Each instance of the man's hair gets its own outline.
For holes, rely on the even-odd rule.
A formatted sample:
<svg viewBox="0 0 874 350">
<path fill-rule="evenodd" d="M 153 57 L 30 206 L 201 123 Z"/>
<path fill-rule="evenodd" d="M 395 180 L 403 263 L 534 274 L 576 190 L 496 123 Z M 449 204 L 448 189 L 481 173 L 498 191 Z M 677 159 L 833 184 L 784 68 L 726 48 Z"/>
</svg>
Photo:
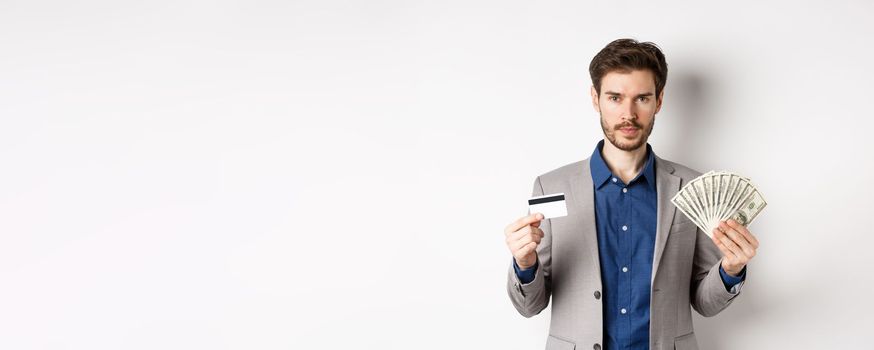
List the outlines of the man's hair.
<svg viewBox="0 0 874 350">
<path fill-rule="evenodd" d="M 639 42 L 633 39 L 617 39 L 605 46 L 592 60 L 589 67 L 590 76 L 597 93 L 600 95 L 602 77 L 611 72 L 627 73 L 633 70 L 651 70 L 654 76 L 656 91 L 656 99 L 666 84 L 667 72 L 667 64 L 664 55 L 656 44 L 649 42 Z"/>
</svg>

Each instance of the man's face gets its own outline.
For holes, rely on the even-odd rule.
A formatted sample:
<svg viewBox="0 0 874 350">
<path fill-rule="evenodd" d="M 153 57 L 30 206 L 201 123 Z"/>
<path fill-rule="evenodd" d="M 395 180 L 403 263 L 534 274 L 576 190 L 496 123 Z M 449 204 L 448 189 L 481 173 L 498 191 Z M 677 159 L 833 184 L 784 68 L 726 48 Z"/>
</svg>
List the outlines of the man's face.
<svg viewBox="0 0 874 350">
<path fill-rule="evenodd" d="M 664 90 L 656 99 L 655 92 L 655 82 L 653 73 L 649 70 L 635 70 L 627 72 L 609 72 L 601 79 L 601 92 L 599 96 L 594 87 L 591 88 L 592 101 L 595 108 L 600 114 L 600 119 L 605 138 L 617 148 L 626 151 L 632 151 L 644 146 L 653 128 L 656 114 L 660 109 Z"/>
</svg>

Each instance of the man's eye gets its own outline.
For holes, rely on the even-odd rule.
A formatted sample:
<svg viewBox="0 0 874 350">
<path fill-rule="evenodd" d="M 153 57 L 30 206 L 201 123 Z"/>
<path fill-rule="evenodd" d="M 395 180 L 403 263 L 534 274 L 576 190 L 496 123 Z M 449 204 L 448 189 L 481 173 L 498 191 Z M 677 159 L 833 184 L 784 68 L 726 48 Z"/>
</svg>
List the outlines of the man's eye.
<svg viewBox="0 0 874 350">
<path fill-rule="evenodd" d="M 612 101 L 618 101 L 618 96 L 611 96 L 608 98 Z"/>
<path fill-rule="evenodd" d="M 644 102 L 648 101 L 648 97 L 642 96 L 640 98 L 639 96 L 639 100 L 642 102 Z"/>
</svg>

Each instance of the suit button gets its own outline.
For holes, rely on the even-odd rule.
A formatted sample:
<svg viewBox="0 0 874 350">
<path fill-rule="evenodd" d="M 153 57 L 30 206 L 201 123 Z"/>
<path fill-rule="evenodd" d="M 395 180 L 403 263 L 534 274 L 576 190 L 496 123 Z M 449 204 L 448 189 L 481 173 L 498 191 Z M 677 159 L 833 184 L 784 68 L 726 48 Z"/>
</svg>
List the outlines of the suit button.
<svg viewBox="0 0 874 350">
<path fill-rule="evenodd" d="M 596 299 L 600 299 L 601 295 L 600 291 L 596 291 L 594 292 L 594 296 Z"/>
<path fill-rule="evenodd" d="M 601 350 L 601 348 L 600 344 L 596 343 L 595 343 L 593 347 L 594 349 L 595 350 Z"/>
</svg>

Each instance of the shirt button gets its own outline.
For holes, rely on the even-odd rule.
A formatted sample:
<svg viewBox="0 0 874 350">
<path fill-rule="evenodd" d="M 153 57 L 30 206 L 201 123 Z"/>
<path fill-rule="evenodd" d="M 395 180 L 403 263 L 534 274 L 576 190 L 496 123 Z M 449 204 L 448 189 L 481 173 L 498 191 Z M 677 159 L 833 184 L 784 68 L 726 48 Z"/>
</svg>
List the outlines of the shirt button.
<svg viewBox="0 0 874 350">
<path fill-rule="evenodd" d="M 593 349 L 596 350 L 601 350 L 601 348 L 600 344 L 596 343 L 595 345 L 594 343 Z"/>
<path fill-rule="evenodd" d="M 628 270 L 628 268 L 626 267 L 622 267 L 622 272 L 627 272 Z"/>
<path fill-rule="evenodd" d="M 622 228 L 623 231 L 627 231 L 627 226 L 623 225 Z"/>
<path fill-rule="evenodd" d="M 627 193 L 627 188 L 623 188 L 622 191 L 623 193 Z"/>
<path fill-rule="evenodd" d="M 614 178 L 612 178 L 612 182 L 615 182 L 613 183 L 617 182 L 617 180 L 614 176 Z"/>
<path fill-rule="evenodd" d="M 594 296 L 596 300 L 600 299 L 601 295 L 600 291 L 594 291 Z"/>
<path fill-rule="evenodd" d="M 627 312 L 628 311 L 624 308 L 623 307 L 620 311 L 621 314 L 626 314 Z"/>
</svg>

